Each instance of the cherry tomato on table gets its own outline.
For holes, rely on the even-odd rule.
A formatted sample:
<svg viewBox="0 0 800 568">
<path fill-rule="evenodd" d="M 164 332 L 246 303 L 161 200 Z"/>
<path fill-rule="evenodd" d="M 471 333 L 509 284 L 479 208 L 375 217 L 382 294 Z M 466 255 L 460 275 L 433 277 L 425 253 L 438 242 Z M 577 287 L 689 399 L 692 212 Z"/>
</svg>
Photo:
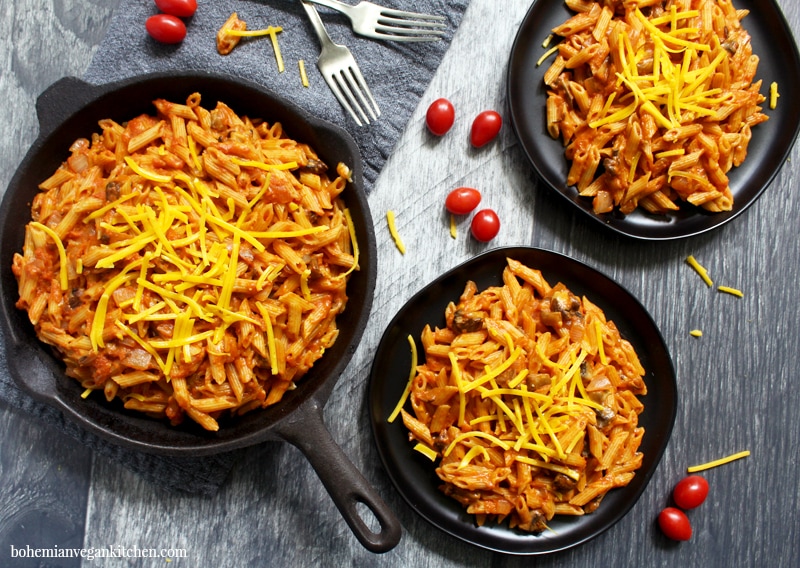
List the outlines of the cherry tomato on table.
<svg viewBox="0 0 800 568">
<path fill-rule="evenodd" d="M 678 541 L 688 541 L 692 535 L 692 528 L 689 520 L 685 513 L 679 509 L 672 507 L 667 507 L 661 511 L 658 517 L 658 523 L 662 531 L 668 538 Z"/>
<path fill-rule="evenodd" d="M 470 138 L 471 144 L 476 148 L 484 146 L 493 140 L 498 134 L 502 126 L 502 118 L 500 114 L 493 110 L 486 110 L 477 115 L 472 124 Z"/>
<path fill-rule="evenodd" d="M 691 475 L 681 480 L 675 487 L 673 491 L 673 498 L 676 505 L 682 509 L 687 510 L 695 508 L 704 502 L 709 492 L 709 485 L 706 479 L 697 475 Z"/>
<path fill-rule="evenodd" d="M 472 234 L 478 241 L 487 242 L 494 238 L 498 234 L 500 227 L 500 222 L 496 212 L 491 209 L 484 209 L 477 212 L 473 218 L 471 224 L 471 230 Z"/>
<path fill-rule="evenodd" d="M 177 17 L 167 14 L 157 14 L 149 17 L 146 21 L 146 29 L 149 35 L 159 42 L 163 43 L 172 44 L 179 43 L 185 38 L 187 30 L 183 22 Z"/>
<path fill-rule="evenodd" d="M 468 187 L 461 187 L 451 191 L 448 195 L 445 202 L 445 206 L 448 211 L 455 215 L 464 215 L 475 209 L 481 200 L 481 193 L 476 189 Z"/>
<path fill-rule="evenodd" d="M 444 98 L 440 98 L 432 102 L 426 113 L 426 123 L 429 130 L 436 136 L 441 136 L 450 130 L 454 123 L 455 113 L 454 108 L 451 102 Z"/>
<path fill-rule="evenodd" d="M 178 17 L 185 18 L 191 17 L 195 12 L 197 8 L 197 0 L 155 0 L 155 4 L 161 12 Z"/>
</svg>

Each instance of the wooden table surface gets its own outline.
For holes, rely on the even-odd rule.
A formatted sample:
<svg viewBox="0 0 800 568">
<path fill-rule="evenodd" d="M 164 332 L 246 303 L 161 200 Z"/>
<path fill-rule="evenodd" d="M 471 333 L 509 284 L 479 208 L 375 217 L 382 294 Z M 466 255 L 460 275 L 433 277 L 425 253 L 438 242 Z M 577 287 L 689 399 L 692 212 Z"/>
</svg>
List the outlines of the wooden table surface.
<svg viewBox="0 0 800 568">
<path fill-rule="evenodd" d="M 456 37 L 369 198 L 378 239 L 379 271 L 372 316 L 357 353 L 335 388 L 324 413 L 333 437 L 397 514 L 404 528 L 401 544 L 386 554 L 372 555 L 357 543 L 303 456 L 290 444 L 268 443 L 250 450 L 215 497 L 168 493 L 52 428 L 0 403 L 0 566 L 160 566 L 168 559 L 61 561 L 11 558 L 11 548 L 130 547 L 186 550 L 186 558 L 173 556 L 169 565 L 207 567 L 277 565 L 449 567 L 466 566 L 796 566 L 800 555 L 800 490 L 797 471 L 800 442 L 799 319 L 792 302 L 800 277 L 798 148 L 760 200 L 739 218 L 717 230 L 691 239 L 658 243 L 628 240 L 587 223 L 538 182 L 510 128 L 504 128 L 499 141 L 478 152 L 468 149 L 468 118 L 487 108 L 505 109 L 506 64 L 513 38 L 531 2 L 472 0 Z M 531 559 L 493 553 L 467 545 L 431 527 L 406 505 L 382 469 L 369 428 L 365 397 L 372 355 L 388 322 L 409 297 L 440 273 L 491 247 L 524 244 L 559 251 L 589 264 L 620 282 L 648 308 L 668 344 L 676 370 L 680 397 L 674 431 L 662 461 L 638 503 L 619 523 L 591 542 L 559 554 Z M 82 75 L 109 22 L 114 3 L 95 0 L 7 0 L 0 5 L 0 91 L 3 134 L 0 138 L 0 188 L 5 188 L 37 132 L 34 99 L 59 77 Z M 706 472 L 712 490 L 706 504 L 692 513 L 693 541 L 680 544 L 665 540 L 654 521 L 687 466 L 745 449 L 752 451 L 750 458 Z M 503 225 L 499 236 L 486 246 L 468 238 L 464 223 L 455 241 L 449 236 L 441 205 L 448 190 L 464 185 L 482 188 L 486 205 L 497 209 Z M 426 104 L 442 95 L 452 99 L 461 118 L 448 136 L 434 143 L 423 129 Z M 709 290 L 684 261 L 690 253 L 703 263 L 718 282 L 743 289 L 743 299 Z M 408 252 L 401 256 L 389 236 L 385 213 L 393 209 Z M 796 37 L 800 31 L 800 4 L 779 0 Z M 703 329 L 703 338 L 689 336 L 694 327 Z"/>
</svg>

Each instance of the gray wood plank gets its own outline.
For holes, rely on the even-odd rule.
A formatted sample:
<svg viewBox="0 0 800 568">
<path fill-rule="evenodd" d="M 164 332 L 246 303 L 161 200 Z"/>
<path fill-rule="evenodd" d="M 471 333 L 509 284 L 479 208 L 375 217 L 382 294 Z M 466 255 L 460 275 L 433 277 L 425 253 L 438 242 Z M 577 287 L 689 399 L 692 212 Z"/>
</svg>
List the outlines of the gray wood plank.
<svg viewBox="0 0 800 568">
<path fill-rule="evenodd" d="M 31 425 L 31 419 L 18 410 L 8 408 L 4 403 L 0 403 L 0 431 L 4 432 L 0 453 L 0 476 L 3 480 L 0 490 L 0 553 L 4 559 L 15 558 L 8 566 L 41 566 L 41 560 L 30 556 L 30 551 L 42 548 L 81 548 L 84 541 L 85 514 L 91 476 L 91 451 L 76 445 L 75 441 L 51 427 Z M 65 568 L 80 566 L 80 557 L 60 560 L 56 565 Z"/>
<path fill-rule="evenodd" d="M 80 566 L 81 558 L 52 560 L 32 558 L 11 558 L 11 548 L 79 548 L 83 545 L 87 500 L 91 478 L 92 453 L 69 437 L 19 411 L 0 403 L 0 539 L 0 564 L 7 566 L 57 566 L 66 568 Z M 0 96 L 4 128 L 0 141 L 0 188 L 4 191 L 18 165 L 38 131 L 34 102 L 39 93 L 50 84 L 65 75 L 82 73 L 91 56 L 93 48 L 102 36 L 115 3 L 93 2 L 42 2 L 22 1 L 0 3 Z"/>
</svg>

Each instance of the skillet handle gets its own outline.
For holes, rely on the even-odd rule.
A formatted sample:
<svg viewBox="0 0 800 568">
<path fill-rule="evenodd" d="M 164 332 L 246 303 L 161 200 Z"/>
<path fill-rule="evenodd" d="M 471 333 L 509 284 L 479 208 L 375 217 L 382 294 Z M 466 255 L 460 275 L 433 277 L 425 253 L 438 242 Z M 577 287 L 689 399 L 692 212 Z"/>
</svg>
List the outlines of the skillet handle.
<svg viewBox="0 0 800 568">
<path fill-rule="evenodd" d="M 276 424 L 274 432 L 300 450 L 307 458 L 355 536 L 364 547 L 373 552 L 381 553 L 389 551 L 399 543 L 402 531 L 400 522 L 374 489 L 353 464 L 333 439 L 323 421 L 321 404 L 312 397 L 305 402 L 284 420 Z M 360 516 L 356 507 L 360 503 L 368 507 L 380 524 L 379 532 L 373 532 Z"/>
<path fill-rule="evenodd" d="M 102 91 L 102 87 L 95 86 L 75 77 L 68 76 L 60 79 L 45 89 L 37 99 L 36 107 L 40 130 L 39 137 L 44 138 L 53 133 L 63 120 L 78 111 L 85 106 Z"/>
</svg>

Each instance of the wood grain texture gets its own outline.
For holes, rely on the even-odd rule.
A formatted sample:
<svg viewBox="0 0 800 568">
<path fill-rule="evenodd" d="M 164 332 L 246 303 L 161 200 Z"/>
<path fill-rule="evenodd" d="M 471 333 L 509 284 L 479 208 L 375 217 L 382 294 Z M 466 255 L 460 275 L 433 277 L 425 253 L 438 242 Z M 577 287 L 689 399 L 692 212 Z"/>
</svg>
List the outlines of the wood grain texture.
<svg viewBox="0 0 800 568">
<path fill-rule="evenodd" d="M 251 449 L 216 497 L 203 497 L 165 492 L 103 457 L 92 457 L 78 445 L 14 411 L 1 409 L 0 475 L 0 566 L 10 545 L 54 545 L 59 530 L 42 528 L 41 534 L 21 533 L 19 515 L 43 510 L 56 513 L 73 527 L 72 541 L 82 534 L 84 547 L 125 546 L 187 549 L 188 559 L 172 558 L 173 566 L 407 566 L 411 568 L 474 566 L 720 566 L 795 565 L 800 555 L 800 493 L 797 482 L 800 412 L 796 355 L 800 350 L 800 325 L 791 303 L 800 275 L 798 170 L 800 150 L 796 149 L 765 195 L 739 219 L 712 233 L 677 242 L 645 243 L 623 239 L 579 219 L 559 198 L 538 183 L 510 128 L 504 128 L 497 142 L 477 151 L 468 145 L 470 119 L 485 108 L 505 109 L 506 62 L 514 36 L 531 2 L 473 0 L 450 49 L 369 198 L 378 237 L 379 273 L 372 316 L 361 344 L 326 406 L 325 417 L 333 437 L 394 509 L 405 527 L 403 539 L 396 549 L 377 557 L 360 548 L 303 456 L 289 444 L 269 443 Z M 383 471 L 369 429 L 365 397 L 372 356 L 389 321 L 408 298 L 442 272 L 493 246 L 528 244 L 565 253 L 619 280 L 650 311 L 672 353 L 679 384 L 680 404 L 672 438 L 662 462 L 639 502 L 623 520 L 590 543 L 563 553 L 534 560 L 496 554 L 471 547 L 432 528 L 403 502 Z M 106 2 L 18 0 L 0 5 L 0 90 L 7 135 L 0 138 L 0 186 L 4 188 L 37 131 L 33 102 L 44 87 L 63 75 L 82 73 L 112 9 Z M 662 538 L 654 521 L 686 467 L 744 449 L 753 452 L 749 459 L 707 472 L 712 489 L 707 503 L 690 514 L 695 532 L 692 542 L 678 545 Z M 503 221 L 500 236 L 487 246 L 469 239 L 466 221 L 459 223 L 457 239 L 450 238 L 442 203 L 448 191 L 462 185 L 478 187 Z M 428 135 L 423 120 L 426 104 L 440 96 L 451 98 L 458 114 L 454 130 L 439 140 Z M 743 289 L 743 299 L 708 289 L 684 261 L 691 253 L 707 267 L 715 282 Z M 401 256 L 389 236 L 385 213 L 392 209 L 408 252 Z M 796 36 L 800 31 L 800 4 L 784 0 L 780 2 Z M 124 566 L 163 566 L 163 560 L 130 559 Z M 702 339 L 688 335 L 695 327 L 703 330 Z"/>
<path fill-rule="evenodd" d="M 57 566 L 64 568 L 80 566 L 80 559 L 52 561 L 10 558 L 11 547 L 79 547 L 83 546 L 87 500 L 91 479 L 92 453 L 54 428 L 33 421 L 21 412 L 0 403 L 0 480 L 0 566 Z M 88 64 L 95 46 L 102 37 L 116 2 L 64 1 L 49 1 L 3 2 L 0 7 L 0 93 L 3 133 L 0 137 L 0 187 L 4 191 L 22 158 L 38 132 L 34 101 L 49 84 L 66 75 L 80 75 Z"/>
</svg>

